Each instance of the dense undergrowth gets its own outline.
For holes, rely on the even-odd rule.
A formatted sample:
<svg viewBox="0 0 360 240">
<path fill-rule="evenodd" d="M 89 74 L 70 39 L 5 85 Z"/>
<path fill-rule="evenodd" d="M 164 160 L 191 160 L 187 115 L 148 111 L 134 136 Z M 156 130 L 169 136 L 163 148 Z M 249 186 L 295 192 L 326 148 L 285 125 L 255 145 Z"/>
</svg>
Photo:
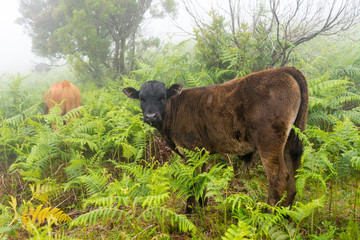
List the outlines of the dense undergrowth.
<svg viewBox="0 0 360 240">
<path fill-rule="evenodd" d="M 298 56 L 293 61 L 306 75 L 311 96 L 307 131 L 298 135 L 304 140 L 305 149 L 297 182 L 298 194 L 293 208 L 272 207 L 273 215 L 263 210 L 271 207 L 266 205 L 267 181 L 259 160 L 246 164 L 231 156 L 211 155 L 200 149 L 196 152 L 186 152 L 189 159 L 186 163 L 171 151 L 151 127 L 142 123 L 141 112 L 137 102 L 126 99 L 120 89 L 125 86 L 139 87 L 142 82 L 155 79 L 169 83 L 181 82 L 188 86 L 200 86 L 225 81 L 229 75 L 242 75 L 230 69 L 202 69 L 188 53 L 182 54 L 184 46 L 180 44 L 172 49 L 173 53 L 157 58 L 153 65 L 142 63 L 140 68 L 118 82 L 109 81 L 106 88 L 96 89 L 79 84 L 84 105 L 61 117 L 58 107 L 48 115 L 43 115 L 41 99 L 47 87 L 30 88 L 29 77 L 13 76 L 1 91 L 0 100 L 1 109 L 0 142 L 0 239 L 7 239 L 249 239 L 359 239 L 360 201 L 360 134 L 359 83 L 360 71 L 354 63 L 327 69 L 319 68 L 321 61 L 327 61 L 326 66 L 330 66 L 331 56 L 324 55 L 319 58 Z M 185 215 L 185 201 L 190 195 L 198 199 L 208 198 L 208 205 L 203 208 L 196 207 L 193 215 Z M 207 163 L 205 172 L 198 171 Z M 51 124 L 55 124 L 57 130 L 53 130 Z M 206 186 L 206 197 L 203 190 Z"/>
</svg>

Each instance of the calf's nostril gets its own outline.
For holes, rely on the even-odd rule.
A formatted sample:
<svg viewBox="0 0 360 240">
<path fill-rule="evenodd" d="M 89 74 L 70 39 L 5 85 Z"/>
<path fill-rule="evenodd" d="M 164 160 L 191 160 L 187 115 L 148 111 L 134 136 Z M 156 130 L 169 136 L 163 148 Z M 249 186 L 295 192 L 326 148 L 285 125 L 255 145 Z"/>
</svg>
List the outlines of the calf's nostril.
<svg viewBox="0 0 360 240">
<path fill-rule="evenodd" d="M 145 115 L 145 117 L 148 121 L 152 121 L 156 120 L 157 116 L 157 114 L 155 113 L 149 113 Z"/>
</svg>

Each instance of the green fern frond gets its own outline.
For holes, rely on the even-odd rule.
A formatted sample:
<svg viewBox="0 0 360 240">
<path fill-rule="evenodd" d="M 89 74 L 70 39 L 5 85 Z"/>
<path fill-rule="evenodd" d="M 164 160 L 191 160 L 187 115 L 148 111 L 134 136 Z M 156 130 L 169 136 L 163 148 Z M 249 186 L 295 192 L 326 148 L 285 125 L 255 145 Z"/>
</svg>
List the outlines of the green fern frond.
<svg viewBox="0 0 360 240">
<path fill-rule="evenodd" d="M 351 92 L 350 93 L 349 91 L 344 93 L 339 96 L 336 96 L 334 101 L 338 102 L 338 103 L 342 104 L 350 102 L 356 102 L 360 103 L 360 94 Z"/>
<path fill-rule="evenodd" d="M 127 76 L 124 76 L 123 81 L 123 85 L 126 86 L 135 87 L 133 88 L 140 89 L 141 87 L 141 82 L 138 81 L 134 79 L 126 77 Z M 143 63 L 139 63 L 141 64 L 139 70 L 142 67 L 149 67 L 149 66 Z"/>
<path fill-rule="evenodd" d="M 43 171 L 45 169 L 49 168 L 50 163 L 51 159 L 61 158 L 62 151 L 60 145 L 59 134 L 56 132 L 45 132 L 40 134 L 36 140 L 36 144 L 31 147 L 31 151 L 27 155 L 23 155 L 25 160 L 21 159 L 24 162 L 20 165 L 11 166 L 11 170 L 15 170 L 16 166 L 22 166 L 24 170 L 31 170 L 33 171 L 39 168 Z"/>
<path fill-rule="evenodd" d="M 210 153 L 208 152 L 204 149 L 196 149 L 196 151 L 191 151 L 186 149 L 182 149 L 184 152 L 187 158 L 187 165 L 191 166 L 194 169 L 200 167 L 207 162 L 209 157 Z"/>
<path fill-rule="evenodd" d="M 89 135 L 85 133 L 79 133 L 72 135 L 75 137 L 70 137 L 63 140 L 63 141 L 69 145 L 74 145 L 82 147 L 86 145 L 88 145 L 91 150 L 95 152 L 99 149 L 99 145 L 98 147 L 95 136 Z"/>
<path fill-rule="evenodd" d="M 86 160 L 83 156 L 79 154 L 79 155 L 70 160 L 70 164 L 65 168 L 65 171 L 67 175 L 68 179 L 70 179 L 71 180 L 76 178 L 79 177 L 85 173 L 85 171 L 84 169 L 86 165 Z"/>
<path fill-rule="evenodd" d="M 172 210 L 167 208 L 161 207 L 157 207 L 156 209 L 162 213 L 162 217 L 170 219 L 170 222 L 172 226 L 176 226 L 174 225 L 177 224 L 180 231 L 183 232 L 191 232 L 195 233 L 197 232 L 197 228 L 186 216 L 182 214 L 178 214 Z"/>
<path fill-rule="evenodd" d="M 240 49 L 236 47 L 232 47 L 224 45 L 220 50 L 220 58 L 221 56 L 222 63 L 228 63 L 228 65 L 227 69 L 230 69 L 234 67 L 235 66 L 239 65 L 240 60 L 242 56 L 240 55 L 244 54 L 240 51 Z"/>
<path fill-rule="evenodd" d="M 148 180 L 151 173 L 151 170 L 148 168 L 144 166 L 140 165 L 126 164 L 128 165 L 123 164 L 119 164 L 118 167 L 119 167 L 129 174 L 135 177 L 138 181 L 143 182 Z"/>
<path fill-rule="evenodd" d="M 144 208 L 150 206 L 159 206 L 163 204 L 167 200 L 171 197 L 169 192 L 164 193 L 159 195 L 154 195 L 146 196 L 143 201 L 142 206 Z"/>
<path fill-rule="evenodd" d="M 204 86 L 213 85 L 214 83 L 213 79 L 209 73 L 204 69 L 202 69 L 201 72 L 198 73 L 198 86 Z"/>
<path fill-rule="evenodd" d="M 63 187 L 64 191 L 81 185 L 81 181 L 78 178 L 83 175 L 85 175 L 86 171 L 85 171 L 87 164 L 86 165 L 86 160 L 81 154 L 77 153 L 70 161 L 70 164 L 64 169 L 67 177 L 68 181 L 63 184 Z"/>
<path fill-rule="evenodd" d="M 351 85 L 353 83 L 347 79 L 330 79 L 330 75 L 329 73 L 321 76 L 322 77 L 308 79 L 308 84 L 309 92 L 310 96 L 313 96 L 322 95 L 332 90 L 338 89 L 342 87 L 346 87 Z"/>
<path fill-rule="evenodd" d="M 69 111 L 63 116 L 66 121 L 67 121 L 72 118 L 75 118 L 81 115 L 81 114 L 84 110 L 85 109 L 81 106 L 76 108 L 75 108 Z"/>
<path fill-rule="evenodd" d="M 127 216 L 127 213 L 124 211 L 116 208 L 108 207 L 101 207 L 98 209 L 96 209 L 89 212 L 81 215 L 75 219 L 70 222 L 69 227 L 77 226 L 82 225 L 80 226 L 93 225 L 98 224 L 100 219 L 103 223 L 104 222 L 108 220 L 113 220 L 122 219 L 124 215 Z"/>
<path fill-rule="evenodd" d="M 11 215 L 10 209 L 11 210 L 8 206 L 6 206 L 0 203 L 0 238 L 5 236 L 9 235 L 15 231 L 20 226 L 15 225 L 11 225 L 12 222 L 14 217 L 12 213 Z M 16 206 L 15 207 L 16 209 Z"/>
<path fill-rule="evenodd" d="M 351 160 L 350 161 L 353 167 L 358 171 L 360 171 L 360 156 L 352 156 Z"/>
<path fill-rule="evenodd" d="M 237 225 L 232 224 L 227 230 L 225 233 L 225 236 L 222 237 L 223 240 L 238 240 L 249 239 L 253 239 L 254 233 L 252 232 L 254 232 L 248 224 L 243 221 L 239 221 Z"/>
<path fill-rule="evenodd" d="M 322 83 L 325 82 L 329 81 L 329 80 L 331 76 L 331 74 L 329 73 L 325 73 L 327 74 L 322 74 L 321 76 L 313 78 L 308 79 L 308 86 L 310 90 L 312 87 Z M 312 95 L 311 93 L 310 95 Z"/>
<path fill-rule="evenodd" d="M 335 69 L 335 74 L 341 76 L 347 76 L 353 79 L 359 77 L 360 75 L 360 67 L 356 67 L 356 66 L 349 65 L 342 68 Z"/>
<path fill-rule="evenodd" d="M 143 63 L 144 62 L 139 62 L 139 67 L 138 69 L 131 72 L 141 77 L 144 81 L 148 81 L 153 80 L 155 79 L 156 71 L 156 69 L 147 64 Z"/>
<path fill-rule="evenodd" d="M 352 102 L 356 103 L 360 103 L 360 94 L 357 94 L 349 92 L 344 92 L 346 93 L 339 94 L 333 97 L 329 98 L 327 98 L 328 100 L 328 104 L 324 107 L 329 107 L 332 109 L 336 109 L 344 108 L 344 106 L 346 103 L 350 103 Z"/>
<path fill-rule="evenodd" d="M 304 204 L 297 202 L 295 206 L 294 206 L 290 209 L 285 209 L 285 213 L 289 216 L 298 224 L 300 224 L 302 220 L 311 215 L 316 209 L 324 207 L 325 197 L 325 195 L 318 199 L 316 199 L 308 203 Z"/>
<path fill-rule="evenodd" d="M 39 106 L 43 104 L 41 100 L 40 102 L 39 102 L 25 110 L 20 113 L 22 114 L 19 114 L 5 120 L 6 123 L 17 126 L 18 125 L 23 122 L 26 118 L 30 118 L 31 117 L 36 113 L 38 112 Z"/>
<path fill-rule="evenodd" d="M 6 226 L 0 226 L 0 237 L 2 237 L 2 239 L 7 239 L 6 236 L 11 235 L 15 232 L 14 231 L 18 229 L 19 227 L 20 226 L 13 225 L 10 225 Z"/>
<path fill-rule="evenodd" d="M 239 71 L 236 76 L 235 78 L 239 78 L 244 77 L 252 72 L 244 70 L 243 71 Z"/>
<path fill-rule="evenodd" d="M 12 125 L 17 125 L 23 122 L 24 120 L 24 116 L 21 114 L 17 114 L 19 115 L 16 115 L 10 118 L 6 119 L 6 123 Z"/>
<path fill-rule="evenodd" d="M 96 173 L 91 171 L 90 174 L 78 177 L 81 183 L 85 185 L 85 188 L 89 195 L 93 197 L 100 196 L 105 193 L 106 187 L 108 183 L 108 179 L 110 176 L 109 174 L 107 175 L 100 173 Z"/>
<path fill-rule="evenodd" d="M 355 123 L 360 124 L 360 107 L 355 108 L 350 110 L 341 110 L 334 113 L 335 117 L 336 115 L 338 119 L 343 119 L 348 118 Z"/>
<path fill-rule="evenodd" d="M 187 86 L 192 87 L 198 87 L 200 84 L 197 83 L 197 79 L 195 75 L 188 72 L 186 72 L 186 82 Z"/>
<path fill-rule="evenodd" d="M 198 87 L 212 85 L 214 84 L 214 81 L 209 73 L 204 69 L 203 69 L 198 73 L 193 74 L 188 72 L 186 74 L 186 84 L 192 87 Z"/>
<path fill-rule="evenodd" d="M 94 154 L 91 158 L 87 159 L 87 164 L 88 166 L 92 166 L 100 162 L 101 163 L 105 154 L 107 153 L 103 151 L 101 151 L 100 150 Z"/>
<path fill-rule="evenodd" d="M 225 81 L 230 80 L 228 77 L 228 75 L 232 75 L 234 72 L 234 70 L 226 69 L 216 69 L 214 73 L 216 81 L 216 83 L 221 83 Z M 240 77 L 243 73 L 243 71 L 239 71 L 238 73 L 237 71 L 237 76 L 234 78 Z M 247 75 L 246 73 L 245 75 Z"/>
<path fill-rule="evenodd" d="M 65 234 L 61 234 L 63 235 L 58 235 L 52 236 L 51 240 L 83 240 L 79 238 L 66 236 Z"/>
<path fill-rule="evenodd" d="M 193 175 L 189 166 L 179 163 L 174 163 L 169 167 L 171 167 L 169 171 L 172 176 L 173 176 L 175 180 L 171 182 L 171 186 L 174 192 L 179 192 L 177 193 L 179 197 L 187 196 L 191 195 L 190 190 L 191 185 L 194 183 Z"/>
<path fill-rule="evenodd" d="M 210 169 L 208 173 L 209 179 L 210 180 L 208 184 L 207 183 L 206 197 L 210 197 L 215 196 L 215 197 L 214 201 L 223 203 L 223 190 L 227 189 L 229 184 L 229 183 L 233 177 L 234 173 L 233 169 L 230 165 L 225 168 L 225 165 L 222 165 L 218 164 L 216 165 L 215 165 Z"/>
<path fill-rule="evenodd" d="M 310 114 L 311 112 L 320 108 L 322 109 L 320 110 L 324 110 L 328 104 L 328 100 L 324 100 L 324 98 L 315 96 L 310 96 L 309 101 L 309 110 Z"/>
<path fill-rule="evenodd" d="M 130 200 L 128 196 L 110 196 L 106 197 L 99 197 L 87 199 L 84 200 L 84 208 L 85 208 L 89 205 L 93 205 L 99 207 L 110 207 L 114 206 L 115 203 L 117 207 L 123 206 L 127 206 L 130 204 Z"/>
<path fill-rule="evenodd" d="M 63 126 L 65 121 L 66 120 L 64 116 L 61 115 L 62 111 L 59 104 L 54 104 L 56 105 L 52 108 L 51 109 L 48 114 L 42 116 L 46 123 L 47 122 L 52 124 L 56 124 L 58 126 Z"/>
<path fill-rule="evenodd" d="M 288 234 L 282 230 L 279 226 L 275 225 L 273 226 L 269 229 L 268 234 L 271 238 L 273 240 L 284 240 L 289 239 L 289 234 Z M 294 228 L 293 226 L 290 228 Z"/>
<path fill-rule="evenodd" d="M 320 183 L 323 191 L 324 193 L 326 189 L 326 184 L 325 180 L 321 174 L 312 172 L 304 172 L 303 174 L 299 174 L 299 175 L 296 181 L 296 185 L 297 191 L 300 197 L 303 197 L 303 191 L 308 184 L 309 179 L 310 180 L 315 181 Z M 301 173 L 304 171 L 300 170 L 299 169 L 299 173 Z"/>
<path fill-rule="evenodd" d="M 325 122 L 327 122 L 327 117 L 328 115 L 326 111 L 321 110 L 318 110 L 310 112 L 309 113 L 307 120 L 310 125 L 321 125 Z"/>
<path fill-rule="evenodd" d="M 237 194 L 233 194 L 229 196 L 226 200 L 227 204 L 231 206 L 232 211 L 239 211 L 242 207 L 243 205 L 254 206 L 255 203 L 254 202 L 250 197 L 245 194 L 241 193 Z"/>
</svg>

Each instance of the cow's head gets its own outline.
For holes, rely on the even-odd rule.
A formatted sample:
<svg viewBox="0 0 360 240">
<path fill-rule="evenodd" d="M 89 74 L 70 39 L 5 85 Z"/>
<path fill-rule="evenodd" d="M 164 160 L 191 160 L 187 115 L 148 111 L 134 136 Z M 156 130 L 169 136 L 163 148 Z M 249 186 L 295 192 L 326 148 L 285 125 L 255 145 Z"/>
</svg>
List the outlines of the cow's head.
<svg viewBox="0 0 360 240">
<path fill-rule="evenodd" d="M 182 89 L 183 85 L 181 84 L 174 84 L 167 88 L 165 87 L 165 83 L 156 81 L 150 81 L 142 84 L 140 92 L 134 88 L 130 87 L 124 88 L 123 91 L 127 97 L 134 99 L 139 99 L 144 119 L 144 122 L 149 124 L 159 129 L 161 128 L 165 112 L 166 106 L 168 99 L 180 93 Z"/>
</svg>

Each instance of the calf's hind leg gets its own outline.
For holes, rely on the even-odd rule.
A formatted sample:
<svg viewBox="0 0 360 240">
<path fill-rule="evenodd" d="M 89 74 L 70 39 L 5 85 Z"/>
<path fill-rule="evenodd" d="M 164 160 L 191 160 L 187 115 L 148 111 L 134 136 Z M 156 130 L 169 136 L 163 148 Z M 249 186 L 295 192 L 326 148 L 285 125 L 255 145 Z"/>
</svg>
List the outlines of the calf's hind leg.
<svg viewBox="0 0 360 240">
<path fill-rule="evenodd" d="M 268 190 L 268 205 L 274 206 L 280 201 L 283 196 L 284 192 L 288 190 L 288 188 L 290 173 L 284 159 L 284 150 L 287 136 L 280 136 L 274 132 L 265 136 L 260 136 L 255 139 L 258 151 L 269 183 Z M 281 205 L 286 205 L 286 199 Z M 267 129 L 267 132 L 270 133 L 269 129 Z M 265 130 L 259 132 L 266 132 Z"/>
<path fill-rule="evenodd" d="M 301 143 L 298 139 L 294 141 L 299 141 L 296 146 L 291 140 L 289 141 L 288 141 L 285 147 L 285 151 L 284 156 L 286 165 L 289 170 L 289 179 L 287 191 L 287 198 L 285 203 L 284 201 L 284 205 L 287 206 L 292 205 L 294 201 L 297 192 L 296 189 L 296 171 L 299 167 L 301 163 L 302 148 Z"/>
</svg>

